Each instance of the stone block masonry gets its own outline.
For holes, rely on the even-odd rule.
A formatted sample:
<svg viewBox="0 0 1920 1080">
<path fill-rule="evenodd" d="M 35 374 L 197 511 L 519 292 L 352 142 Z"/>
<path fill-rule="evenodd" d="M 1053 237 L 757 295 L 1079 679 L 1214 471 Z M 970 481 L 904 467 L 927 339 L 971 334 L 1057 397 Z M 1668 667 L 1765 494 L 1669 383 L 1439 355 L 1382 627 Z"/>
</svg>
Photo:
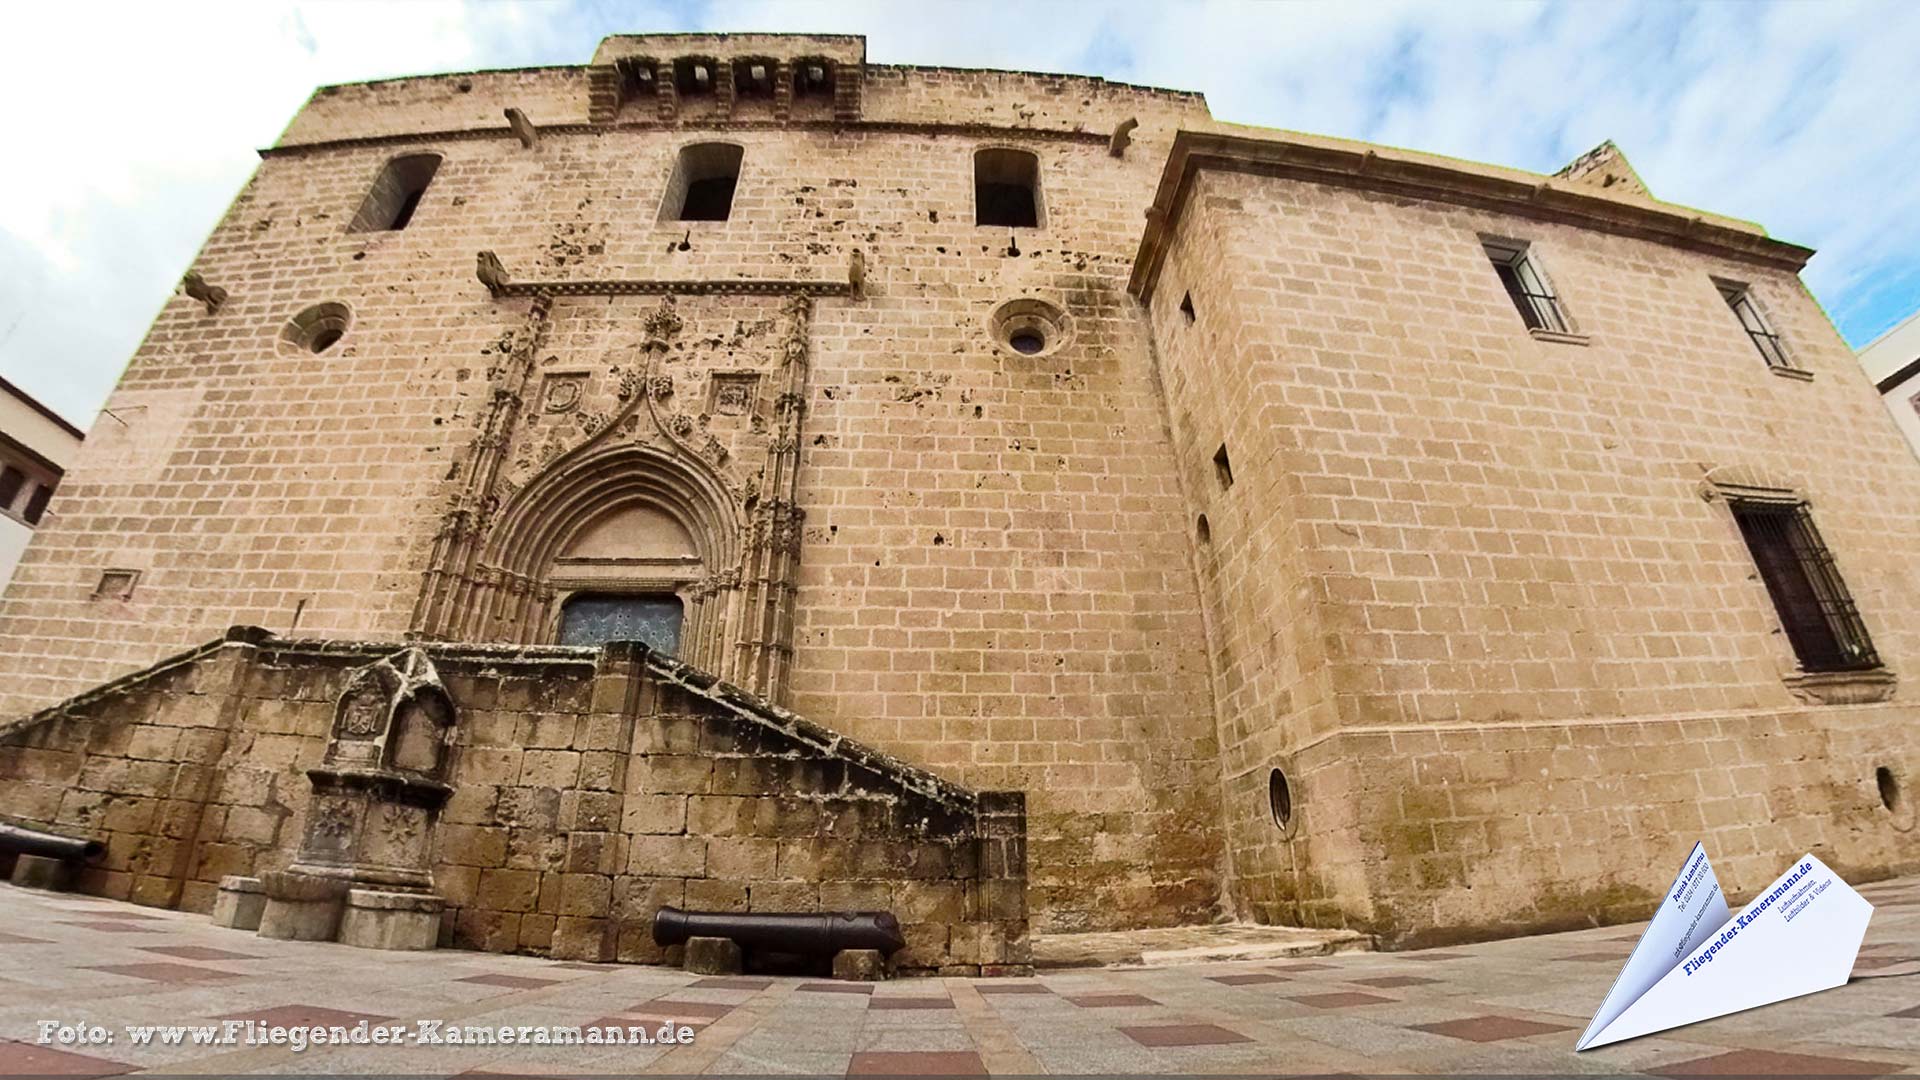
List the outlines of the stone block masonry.
<svg viewBox="0 0 1920 1080">
<path fill-rule="evenodd" d="M 904 970 L 969 974 L 1021 971 L 1029 965 L 1024 800 L 1019 793 L 974 793 L 893 760 L 642 647 L 501 649 L 448 646 L 429 649 L 458 716 L 449 783 L 455 788 L 440 818 L 431 861 L 443 945 L 594 961 L 678 962 L 651 940 L 651 914 L 663 905 L 713 911 L 889 910 L 901 920 L 908 944 L 894 959 Z M 351 671 L 385 656 L 382 646 L 289 640 L 238 629 L 227 637 L 0 731 L 0 778 L 7 812 L 25 821 L 104 839 L 108 856 L 78 876 L 83 892 L 208 912 L 225 877 L 278 872 L 292 857 L 310 801 L 306 769 L 318 764 Z"/>
</svg>

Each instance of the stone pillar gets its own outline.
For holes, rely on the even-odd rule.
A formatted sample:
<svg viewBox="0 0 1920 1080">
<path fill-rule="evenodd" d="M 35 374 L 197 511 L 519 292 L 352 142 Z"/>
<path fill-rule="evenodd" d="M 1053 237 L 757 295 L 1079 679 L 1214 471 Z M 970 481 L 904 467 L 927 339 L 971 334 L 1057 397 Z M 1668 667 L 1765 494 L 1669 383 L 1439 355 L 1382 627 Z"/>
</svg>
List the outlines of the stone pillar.
<svg viewBox="0 0 1920 1080">
<path fill-rule="evenodd" d="M 437 948 L 444 901 L 430 894 L 355 889 L 348 891 L 337 937 L 341 943 L 364 948 L 416 951 Z"/>
<path fill-rule="evenodd" d="M 348 886 L 344 882 L 283 871 L 264 874 L 262 881 L 266 897 L 258 929 L 259 936 L 275 939 L 309 941 L 334 941 L 337 935 Z"/>
<path fill-rule="evenodd" d="M 217 926 L 246 930 L 259 930 L 266 902 L 264 886 L 260 878 L 231 875 L 221 878 L 212 913 L 212 922 Z"/>
<path fill-rule="evenodd" d="M 75 864 L 61 859 L 24 853 L 17 856 L 9 881 L 16 886 L 41 890 L 62 892 L 71 890 L 76 871 Z"/>
</svg>

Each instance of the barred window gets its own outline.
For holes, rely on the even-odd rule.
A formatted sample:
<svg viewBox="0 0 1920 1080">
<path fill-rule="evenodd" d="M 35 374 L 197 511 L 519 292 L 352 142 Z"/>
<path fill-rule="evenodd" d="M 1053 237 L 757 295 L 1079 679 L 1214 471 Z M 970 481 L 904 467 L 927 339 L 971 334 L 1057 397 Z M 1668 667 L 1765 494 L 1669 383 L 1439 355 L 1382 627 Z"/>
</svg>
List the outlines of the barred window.
<svg viewBox="0 0 1920 1080">
<path fill-rule="evenodd" d="M 1791 369 L 1795 367 L 1788 358 L 1778 335 L 1772 330 L 1754 301 L 1749 286 L 1738 283 L 1715 280 L 1715 284 L 1724 299 L 1757 349 L 1770 367 Z"/>
<path fill-rule="evenodd" d="M 1486 238 L 1483 242 L 1485 252 L 1513 303 L 1530 330 L 1542 330 L 1557 333 L 1569 333 L 1571 329 L 1559 300 L 1526 243 Z"/>
<path fill-rule="evenodd" d="M 1813 672 L 1856 670 L 1879 666 L 1879 660 L 1861 618 L 1830 553 L 1820 537 L 1806 503 L 1735 499 L 1729 505 L 1803 670 Z"/>
</svg>

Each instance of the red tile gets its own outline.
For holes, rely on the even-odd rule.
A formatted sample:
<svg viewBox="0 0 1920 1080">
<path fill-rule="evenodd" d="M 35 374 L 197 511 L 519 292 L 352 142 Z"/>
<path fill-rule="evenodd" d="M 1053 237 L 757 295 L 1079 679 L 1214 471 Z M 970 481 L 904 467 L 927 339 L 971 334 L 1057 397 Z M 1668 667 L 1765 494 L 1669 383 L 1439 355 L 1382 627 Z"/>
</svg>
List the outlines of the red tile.
<svg viewBox="0 0 1920 1080">
<path fill-rule="evenodd" d="M 987 1076 L 987 1071 L 977 1052 L 969 1051 L 869 1051 L 854 1053 L 846 1076 Z"/>
<path fill-rule="evenodd" d="M 51 943 L 46 940 L 0 932 L 0 944 L 44 944 Z"/>
<path fill-rule="evenodd" d="M 1278 975 L 1258 973 L 1242 973 L 1217 976 L 1208 976 L 1209 980 L 1225 985 L 1235 986 L 1265 984 L 1284 982 L 1288 980 Z"/>
<path fill-rule="evenodd" d="M 870 1009 L 882 1011 L 889 1010 L 950 1010 L 954 1008 L 953 1002 L 948 998 L 925 997 L 901 997 L 875 996 L 870 1003 Z"/>
<path fill-rule="evenodd" d="M 1487 1015 L 1429 1024 L 1411 1025 L 1412 1029 L 1434 1033 L 1472 1042 L 1492 1042 L 1541 1034 L 1573 1030 L 1570 1026 L 1538 1022 L 1517 1018 Z"/>
<path fill-rule="evenodd" d="M 127 921 L 107 920 L 78 920 L 74 921 L 61 921 L 59 925 L 76 926 L 109 933 L 145 933 L 160 932 L 160 928 Z"/>
<path fill-rule="evenodd" d="M 137 947 L 142 951 L 175 957 L 181 959 L 207 961 L 263 959 L 263 956 L 228 951 L 223 949 L 192 945 L 182 946 L 159 946 Z"/>
<path fill-rule="evenodd" d="M 1915 1006 L 1910 1008 L 1887 1014 L 1891 1017 L 1920 1019 L 1920 1006 Z"/>
<path fill-rule="evenodd" d="M 706 1019 L 645 1015 L 621 1015 L 605 1017 L 583 1024 L 581 1028 L 620 1028 L 623 1038 L 628 1028 L 638 1028 L 650 1039 L 655 1039 L 661 1027 L 669 1023 L 675 1028 L 685 1026 L 698 1033 L 711 1024 L 711 1020 Z"/>
<path fill-rule="evenodd" d="M 13 1041 L 0 1041 L 0 1076 L 49 1076 L 98 1077 L 118 1075 L 133 1071 L 135 1066 L 51 1047 Z"/>
<path fill-rule="evenodd" d="M 1553 958 L 1558 961 L 1581 962 L 1600 962 L 1620 964 L 1624 964 L 1630 954 L 1602 951 L 1594 951 L 1565 955 Z"/>
<path fill-rule="evenodd" d="M 1706 1076 L 1864 1076 L 1889 1074 L 1904 1069 L 1902 1065 L 1860 1060 L 1756 1050 L 1740 1050 L 1643 1070 L 1653 1075 L 1671 1077 Z"/>
<path fill-rule="evenodd" d="M 1159 1001 L 1137 994 L 1123 993 L 1094 994 L 1067 996 L 1066 1000 L 1079 1007 L 1091 1008 L 1154 1006 L 1160 1005 Z"/>
<path fill-rule="evenodd" d="M 803 983 L 797 987 L 797 991 L 868 995 L 872 994 L 874 989 L 871 985 L 852 983 Z"/>
<path fill-rule="evenodd" d="M 1856 959 L 1855 970 L 1876 970 L 1881 968 L 1911 963 L 1920 962 L 1920 957 L 1908 956 L 1861 956 Z"/>
<path fill-rule="evenodd" d="M 237 973 L 199 967 L 187 964 L 164 962 L 147 962 L 130 964 L 89 966 L 86 970 L 94 970 L 170 984 L 179 984 L 226 980 L 242 977 Z"/>
<path fill-rule="evenodd" d="M 761 991 L 773 985 L 772 979 L 729 977 L 708 977 L 697 980 L 687 986 L 692 989 L 721 989 Z"/>
<path fill-rule="evenodd" d="M 1292 1000 L 1318 1008 L 1340 1008 L 1387 1003 L 1396 1003 L 1394 999 L 1364 993 L 1343 991 L 1329 993 L 1292 996 Z"/>
<path fill-rule="evenodd" d="M 1042 984 L 1029 982 L 1000 982 L 976 987 L 977 992 L 983 995 L 1046 994 L 1054 993 Z"/>
<path fill-rule="evenodd" d="M 1466 958 L 1466 954 L 1442 952 L 1414 952 L 1400 955 L 1399 959 L 1418 961 L 1440 961 L 1461 959 Z"/>
<path fill-rule="evenodd" d="M 1347 980 L 1356 984 L 1382 988 L 1398 988 L 1439 983 L 1443 981 L 1419 976 L 1397 975 Z"/>
<path fill-rule="evenodd" d="M 230 1020 L 252 1020 L 265 1025 L 290 1026 L 352 1026 L 363 1020 L 373 1023 L 392 1019 L 384 1015 L 362 1013 L 301 1004 L 292 1004 L 220 1016 L 215 1019 Z"/>
<path fill-rule="evenodd" d="M 529 989 L 561 984 L 564 980 L 532 978 L 528 977 L 492 973 L 461 978 L 454 981 L 514 989 Z"/>
<path fill-rule="evenodd" d="M 1223 1045 L 1253 1041 L 1249 1037 L 1220 1026 L 1211 1024 L 1176 1024 L 1165 1025 L 1121 1027 L 1117 1029 L 1140 1045 L 1148 1047 L 1175 1047 Z"/>
<path fill-rule="evenodd" d="M 631 1007 L 626 1012 L 671 1018 L 676 1018 L 681 1016 L 712 1019 L 723 1016 L 734 1009 L 735 1005 L 710 1002 L 687 1002 L 668 999 L 651 999 Z"/>
</svg>

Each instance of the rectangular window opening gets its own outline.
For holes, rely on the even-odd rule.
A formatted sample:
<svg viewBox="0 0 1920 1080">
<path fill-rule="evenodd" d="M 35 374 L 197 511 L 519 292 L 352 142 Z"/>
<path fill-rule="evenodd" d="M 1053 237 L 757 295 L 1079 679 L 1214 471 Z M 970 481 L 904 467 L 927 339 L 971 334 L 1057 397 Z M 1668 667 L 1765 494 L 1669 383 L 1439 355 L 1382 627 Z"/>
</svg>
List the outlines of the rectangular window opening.
<svg viewBox="0 0 1920 1080">
<path fill-rule="evenodd" d="M 985 226 L 1037 228 L 1041 221 L 1038 162 L 1037 155 L 1021 150 L 991 148 L 978 151 L 975 156 L 975 198 L 976 224 Z"/>
<path fill-rule="evenodd" d="M 54 490 L 51 484 L 38 484 L 28 500 L 23 513 L 24 520 L 31 525 L 38 525 L 44 514 Z"/>
<path fill-rule="evenodd" d="M 1794 366 L 1787 356 L 1780 338 L 1772 329 L 1754 301 L 1750 287 L 1744 284 L 1715 279 L 1715 283 L 1721 295 L 1758 351 L 1769 366 L 1774 368 L 1793 369 Z"/>
<path fill-rule="evenodd" d="M 661 210 L 660 221 L 725 221 L 729 219 L 744 155 L 743 147 L 727 143 L 704 143 L 684 147 L 679 153 Z"/>
<path fill-rule="evenodd" d="M 1570 334 L 1571 329 L 1557 297 L 1526 243 L 1483 238 L 1484 251 L 1528 329 Z"/>
<path fill-rule="evenodd" d="M 1233 476 L 1228 451 L 1226 444 L 1222 443 L 1213 457 L 1213 462 L 1216 474 L 1221 490 L 1228 490 L 1233 484 Z"/>
<path fill-rule="evenodd" d="M 0 467 L 0 510 L 11 510 L 26 482 L 26 474 L 11 466 Z"/>
<path fill-rule="evenodd" d="M 1729 505 L 1802 669 L 1809 672 L 1849 671 L 1879 667 L 1879 659 L 1837 566 L 1815 527 L 1806 503 L 1736 500 Z"/>
</svg>

